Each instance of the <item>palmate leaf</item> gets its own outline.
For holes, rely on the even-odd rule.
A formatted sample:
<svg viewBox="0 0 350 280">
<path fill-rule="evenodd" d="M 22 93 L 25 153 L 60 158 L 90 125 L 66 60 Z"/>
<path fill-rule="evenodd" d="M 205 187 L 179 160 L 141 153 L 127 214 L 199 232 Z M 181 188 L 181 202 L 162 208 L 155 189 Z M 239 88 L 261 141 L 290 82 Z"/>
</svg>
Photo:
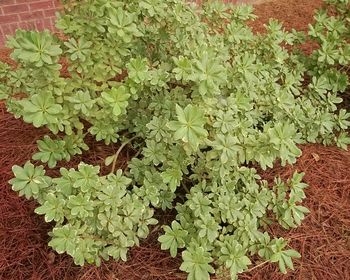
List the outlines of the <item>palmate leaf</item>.
<svg viewBox="0 0 350 280">
<path fill-rule="evenodd" d="M 251 263 L 250 259 L 246 256 L 247 250 L 240 244 L 235 240 L 233 236 L 227 238 L 224 242 L 220 243 L 221 251 L 220 249 L 221 254 L 218 260 L 225 265 L 230 271 L 231 279 L 233 280 L 237 279 L 237 274 L 242 272 L 246 270 Z"/>
<path fill-rule="evenodd" d="M 39 140 L 37 141 L 39 152 L 35 153 L 32 158 L 34 159 L 32 160 L 39 160 L 44 163 L 48 163 L 48 166 L 51 168 L 55 167 L 58 161 L 65 159 L 67 157 L 67 153 L 65 149 L 65 142 L 61 140 L 54 140 L 50 138 L 50 137 L 46 135 L 43 140 Z"/>
<path fill-rule="evenodd" d="M 177 187 L 179 186 L 183 175 L 181 170 L 177 168 L 169 168 L 161 174 L 162 178 L 163 178 L 163 182 L 169 185 L 169 188 L 171 192 L 175 192 Z"/>
<path fill-rule="evenodd" d="M 201 144 L 208 134 L 207 130 L 204 127 L 206 120 L 202 111 L 198 108 L 191 105 L 187 105 L 184 110 L 178 105 L 176 105 L 176 110 L 178 121 L 171 121 L 168 123 L 168 127 L 175 132 L 174 137 L 177 140 L 181 140 L 186 143 L 188 143 L 195 149 L 197 149 L 198 145 Z"/>
<path fill-rule="evenodd" d="M 157 240 L 161 243 L 161 247 L 163 251 L 169 249 L 172 257 L 176 257 L 178 248 L 184 248 L 185 244 L 185 240 L 188 234 L 187 230 L 183 230 L 181 226 L 177 221 L 173 221 L 171 225 L 171 227 L 167 226 L 164 226 L 163 228 L 165 232 L 164 235 L 160 236 Z"/>
<path fill-rule="evenodd" d="M 286 268 L 294 269 L 294 264 L 293 266 L 292 258 L 300 258 L 301 256 L 297 251 L 290 249 L 284 250 L 285 246 L 286 248 L 287 242 L 282 238 L 278 238 L 280 239 L 275 239 L 272 241 L 270 246 L 273 252 L 272 256 L 270 257 L 270 261 L 273 262 L 278 262 L 279 267 L 281 272 L 285 274 L 287 273 L 287 269 Z"/>
<path fill-rule="evenodd" d="M 305 174 L 303 173 L 299 173 L 295 172 L 292 177 L 288 182 L 290 186 L 291 189 L 290 193 L 290 197 L 289 202 L 295 203 L 296 202 L 302 202 L 306 197 L 304 190 L 308 185 L 307 184 L 302 182 L 302 180 Z"/>
<path fill-rule="evenodd" d="M 134 21 L 136 18 L 135 14 L 129 13 L 124 10 L 120 7 L 116 9 L 110 9 L 109 12 L 109 19 L 111 24 L 108 29 L 110 33 L 114 33 L 119 37 L 126 43 L 132 42 L 131 41 L 133 36 L 141 36 L 142 34 L 138 29 Z"/>
<path fill-rule="evenodd" d="M 12 57 L 16 60 L 22 61 L 26 63 L 33 63 L 36 67 L 40 67 L 46 64 L 52 64 L 56 61 L 58 57 L 62 52 L 60 45 L 54 42 L 54 38 L 52 34 L 48 31 L 40 32 L 17 30 L 15 37 L 11 37 L 7 44 L 7 47 L 14 48 L 14 52 L 12 53 Z"/>
<path fill-rule="evenodd" d="M 130 247 L 134 245 L 134 243 L 132 240 L 128 240 L 124 238 L 120 238 L 116 240 L 118 241 L 113 242 L 116 244 L 113 246 L 108 246 L 105 251 L 107 254 L 117 260 L 120 259 L 124 261 L 128 260 L 127 259 L 127 253 Z"/>
<path fill-rule="evenodd" d="M 78 60 L 85 61 L 87 56 L 91 53 L 90 48 L 91 47 L 93 43 L 89 41 L 87 41 L 83 38 L 77 41 L 76 39 L 72 38 L 71 38 L 66 42 L 63 44 L 68 47 L 68 48 L 67 52 L 70 53 L 70 57 L 72 61 Z"/>
<path fill-rule="evenodd" d="M 218 59 L 215 53 L 211 52 L 203 51 L 198 59 L 194 60 L 192 67 L 192 73 L 190 79 L 198 84 L 198 90 L 201 95 L 210 95 L 219 93 L 219 86 L 227 81 L 226 78 L 226 68 L 222 64 L 224 63 Z"/>
<path fill-rule="evenodd" d="M 226 163 L 230 162 L 229 164 L 233 163 L 235 165 L 239 163 L 238 159 L 239 153 L 240 153 L 244 152 L 239 142 L 238 138 L 230 135 L 217 134 L 215 141 L 209 143 L 216 150 L 217 150 L 220 155 L 220 159 L 222 164 L 226 164 Z"/>
<path fill-rule="evenodd" d="M 189 199 L 185 202 L 191 210 L 192 210 L 195 217 L 199 217 L 206 214 L 212 212 L 212 201 L 206 196 L 201 192 L 197 191 L 195 191 L 189 195 L 188 196 Z"/>
<path fill-rule="evenodd" d="M 96 257 L 96 252 L 103 244 L 103 242 L 96 240 L 92 237 L 88 237 L 82 238 L 81 237 L 77 239 L 76 249 L 72 255 L 75 264 L 78 265 L 83 266 L 86 262 L 90 264 L 95 263 L 98 267 L 100 264 L 100 259 L 97 255 Z"/>
<path fill-rule="evenodd" d="M 292 204 L 288 206 L 288 208 L 283 211 L 283 215 L 280 218 L 280 223 L 281 223 L 283 227 L 287 228 L 287 229 L 291 227 L 294 228 L 301 225 L 302 220 L 305 218 L 305 214 L 311 213 L 310 212 L 306 207 L 299 205 Z"/>
<path fill-rule="evenodd" d="M 177 67 L 173 69 L 173 71 L 175 74 L 176 81 L 177 80 L 185 80 L 183 81 L 189 80 L 190 75 L 192 70 L 192 65 L 189 59 L 185 57 L 181 56 L 177 57 L 179 58 L 174 57 L 173 59 L 176 66 Z"/>
<path fill-rule="evenodd" d="M 130 96 L 131 95 L 127 92 L 127 88 L 123 86 L 119 86 L 121 87 L 116 87 L 111 89 L 111 90 L 104 92 L 101 93 L 102 98 L 111 106 L 113 114 L 117 117 L 121 114 L 125 113 L 125 111 L 128 105 L 128 100 Z"/>
<path fill-rule="evenodd" d="M 139 58 L 129 60 L 131 62 L 127 64 L 128 76 L 131 80 L 138 84 L 139 84 L 145 81 L 149 78 L 147 59 L 142 59 L 141 57 L 137 57 Z"/>
<path fill-rule="evenodd" d="M 297 157 L 301 156 L 301 151 L 296 144 L 300 141 L 299 139 L 300 135 L 298 134 L 294 125 L 287 123 L 278 123 L 273 127 L 267 129 L 267 133 L 270 139 L 270 141 L 279 152 L 282 163 L 284 166 L 286 162 L 291 163 L 295 163 Z"/>
<path fill-rule="evenodd" d="M 94 188 L 98 188 L 99 184 L 99 178 L 98 173 L 99 175 L 100 167 L 98 166 L 92 166 L 84 163 L 80 163 L 77 171 L 73 170 L 71 171 L 70 176 L 73 180 L 74 182 L 72 187 L 80 189 L 83 193 L 87 193 L 89 191 Z"/>
<path fill-rule="evenodd" d="M 19 192 L 20 196 L 24 195 L 28 199 L 33 197 L 37 199 L 41 193 L 42 189 L 48 188 L 51 183 L 51 178 L 45 175 L 45 171 L 42 166 L 36 167 L 30 162 L 28 160 L 25 165 L 22 167 L 16 165 L 11 168 L 15 176 L 16 177 L 12 179 L 8 182 L 12 185 L 12 190 Z"/>
<path fill-rule="evenodd" d="M 48 244 L 50 246 L 59 253 L 61 254 L 65 252 L 66 252 L 71 255 L 73 255 L 76 249 L 77 234 L 78 234 L 76 229 L 69 225 L 65 225 L 60 227 L 55 227 L 50 235 L 51 235 L 52 239 L 51 240 Z"/>
<path fill-rule="evenodd" d="M 148 161 L 153 162 L 154 165 L 158 165 L 161 163 L 166 161 L 165 150 L 165 145 L 161 142 L 157 142 L 153 140 L 146 140 L 146 146 L 143 150 L 143 154 L 147 160 Z"/>
<path fill-rule="evenodd" d="M 285 268 L 289 268 L 293 270 L 294 270 L 294 266 L 292 260 L 292 258 L 300 258 L 301 256 L 297 251 L 293 250 L 287 250 L 285 251 L 279 252 L 272 255 L 270 260 L 272 261 L 270 262 L 278 262 L 279 268 L 282 273 L 285 274 L 287 273 L 287 269 Z"/>
<path fill-rule="evenodd" d="M 348 134 L 344 132 L 341 132 L 338 136 L 337 138 L 336 136 L 336 143 L 338 147 L 343 149 L 347 150 L 349 145 L 350 145 L 350 138 Z"/>
<path fill-rule="evenodd" d="M 193 248 L 195 247 L 190 247 L 183 251 L 182 256 L 183 262 L 180 267 L 180 270 L 187 272 L 188 274 L 187 280 L 199 280 L 197 279 L 206 280 L 210 280 L 210 273 L 214 273 L 214 268 L 210 264 L 213 260 L 210 255 L 210 253 L 205 251 L 204 247 Z"/>
<path fill-rule="evenodd" d="M 194 225 L 199 229 L 198 234 L 199 237 L 208 239 L 209 242 L 214 242 L 219 235 L 219 231 L 221 227 L 215 220 L 211 215 L 202 213 L 204 214 L 199 219 L 195 221 Z"/>
<path fill-rule="evenodd" d="M 19 102 L 23 109 L 23 118 L 25 122 L 32 123 L 36 127 L 40 127 L 47 124 L 54 123 L 58 123 L 59 119 L 58 118 L 62 110 L 61 105 L 55 103 L 54 98 L 49 94 L 36 94 L 27 99 L 24 99 Z"/>
<path fill-rule="evenodd" d="M 162 118 L 159 118 L 155 116 L 156 117 L 153 117 L 152 121 L 147 124 L 146 126 L 150 131 L 149 133 L 150 137 L 154 139 L 158 142 L 159 142 L 168 136 L 168 133 L 166 128 L 167 120 Z"/>
<path fill-rule="evenodd" d="M 92 211 L 94 210 L 94 206 L 92 202 L 90 200 L 89 195 L 84 195 L 81 193 L 77 194 L 79 195 L 73 196 L 69 196 L 68 203 L 67 201 L 67 206 L 70 210 L 70 212 L 73 217 L 77 217 L 83 219 L 93 215 Z"/>
<path fill-rule="evenodd" d="M 83 115 L 89 116 L 90 112 L 91 112 L 94 105 L 96 101 L 91 99 L 91 97 L 89 91 L 85 91 L 79 90 L 72 96 L 68 98 L 67 98 L 73 105 L 75 110 L 80 111 L 81 111 Z"/>
<path fill-rule="evenodd" d="M 84 150 L 85 151 L 89 150 L 89 149 L 88 145 L 84 142 L 84 136 L 82 132 L 83 131 L 77 131 L 79 132 L 75 134 L 73 133 L 70 135 L 66 135 L 63 139 L 63 140 L 65 144 L 66 158 L 64 159 L 69 160 L 70 160 L 71 156 L 74 156 L 78 154 L 82 154 Z"/>
<path fill-rule="evenodd" d="M 45 215 L 45 221 L 48 222 L 55 221 L 61 224 L 64 220 L 64 214 L 65 200 L 61 198 L 56 197 L 56 195 L 52 193 L 50 193 L 45 197 L 45 201 L 43 205 L 35 209 L 35 213 L 39 214 L 40 215 Z"/>
</svg>

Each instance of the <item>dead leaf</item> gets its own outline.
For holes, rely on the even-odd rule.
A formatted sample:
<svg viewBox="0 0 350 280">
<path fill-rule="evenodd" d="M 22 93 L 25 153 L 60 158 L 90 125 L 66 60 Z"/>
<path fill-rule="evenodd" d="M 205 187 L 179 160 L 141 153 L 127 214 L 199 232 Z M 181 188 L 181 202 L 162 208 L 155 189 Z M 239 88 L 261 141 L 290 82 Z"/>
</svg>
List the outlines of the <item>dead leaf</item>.
<svg viewBox="0 0 350 280">
<path fill-rule="evenodd" d="M 318 162 L 320 160 L 320 156 L 316 153 L 312 153 L 312 155 L 316 162 Z"/>
</svg>

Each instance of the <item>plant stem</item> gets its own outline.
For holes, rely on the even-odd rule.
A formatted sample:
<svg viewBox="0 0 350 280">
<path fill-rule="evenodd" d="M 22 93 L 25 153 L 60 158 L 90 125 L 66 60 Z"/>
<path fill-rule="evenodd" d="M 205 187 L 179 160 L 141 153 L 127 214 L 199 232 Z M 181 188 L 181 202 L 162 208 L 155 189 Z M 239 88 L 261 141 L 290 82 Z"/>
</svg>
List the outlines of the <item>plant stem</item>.
<svg viewBox="0 0 350 280">
<path fill-rule="evenodd" d="M 251 268 L 244 272 L 246 273 L 256 269 L 257 268 L 264 265 L 268 263 L 270 261 L 265 261 Z"/>
<path fill-rule="evenodd" d="M 187 193 L 191 193 L 190 192 L 186 185 L 185 186 L 185 182 L 184 184 L 182 180 L 181 184 L 183 188 L 184 188 Z"/>
<path fill-rule="evenodd" d="M 114 173 L 115 171 L 117 160 L 119 155 L 125 146 L 127 145 L 136 138 L 139 136 L 135 136 L 122 143 L 122 144 L 117 151 L 114 157 L 112 166 L 111 171 L 110 173 Z"/>
</svg>

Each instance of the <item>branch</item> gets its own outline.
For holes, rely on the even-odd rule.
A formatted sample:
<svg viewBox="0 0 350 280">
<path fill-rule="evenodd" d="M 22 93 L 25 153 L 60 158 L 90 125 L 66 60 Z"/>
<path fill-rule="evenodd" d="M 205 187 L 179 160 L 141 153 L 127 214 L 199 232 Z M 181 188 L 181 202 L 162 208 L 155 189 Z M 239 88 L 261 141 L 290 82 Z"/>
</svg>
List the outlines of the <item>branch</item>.
<svg viewBox="0 0 350 280">
<path fill-rule="evenodd" d="M 117 151 L 114 157 L 111 171 L 110 173 L 114 173 L 115 171 L 117 160 L 119 155 L 125 146 L 127 145 L 136 138 L 139 136 L 135 136 L 131 138 L 123 143 L 122 144 Z"/>
</svg>

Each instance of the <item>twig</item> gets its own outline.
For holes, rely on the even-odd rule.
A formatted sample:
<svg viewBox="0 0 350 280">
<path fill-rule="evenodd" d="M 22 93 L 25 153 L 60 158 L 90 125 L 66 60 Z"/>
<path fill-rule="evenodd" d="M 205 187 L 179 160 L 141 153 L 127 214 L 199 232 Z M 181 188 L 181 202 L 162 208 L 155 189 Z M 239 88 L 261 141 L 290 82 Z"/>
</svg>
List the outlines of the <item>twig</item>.
<svg viewBox="0 0 350 280">
<path fill-rule="evenodd" d="M 190 191 L 187 187 L 183 181 L 182 180 L 181 184 L 184 189 L 185 189 L 186 193 L 190 193 Z"/>
<path fill-rule="evenodd" d="M 251 272 L 251 271 L 256 269 L 257 268 L 262 266 L 268 263 L 269 263 L 269 261 L 265 261 L 251 268 L 244 272 L 246 273 Z"/>
<path fill-rule="evenodd" d="M 127 145 L 136 138 L 139 136 L 135 136 L 131 138 L 123 143 L 122 144 L 117 151 L 114 157 L 111 171 L 110 173 L 114 173 L 115 171 L 117 160 L 119 155 L 125 146 Z"/>
</svg>

